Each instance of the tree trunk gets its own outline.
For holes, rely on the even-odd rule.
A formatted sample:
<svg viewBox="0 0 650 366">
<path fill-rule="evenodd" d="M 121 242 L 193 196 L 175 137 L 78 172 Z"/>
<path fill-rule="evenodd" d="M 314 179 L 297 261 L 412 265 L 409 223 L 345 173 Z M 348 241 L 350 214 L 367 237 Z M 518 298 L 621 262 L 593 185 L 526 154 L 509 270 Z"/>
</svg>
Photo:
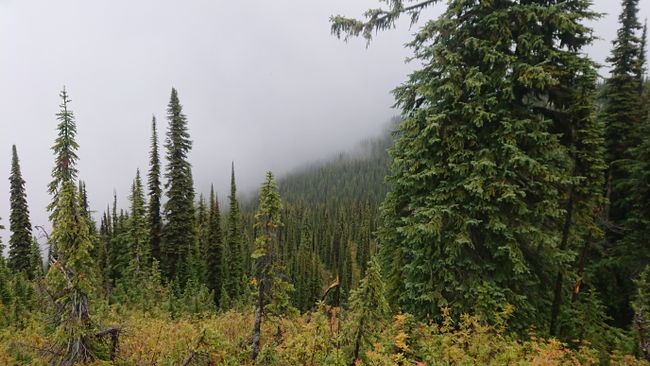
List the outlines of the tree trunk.
<svg viewBox="0 0 650 366">
<path fill-rule="evenodd" d="M 562 301 L 562 296 L 563 274 L 561 268 L 557 274 L 554 291 L 554 297 L 551 310 L 551 319 L 549 332 L 551 336 L 555 336 L 557 331 L 557 319 L 559 315 Z M 567 204 L 567 212 L 563 229 L 561 242 L 559 249 L 561 250 L 565 250 L 568 244 L 568 240 L 570 232 L 572 220 L 574 201 L 574 188 L 572 185 L 569 195 L 569 200 Z"/>
<path fill-rule="evenodd" d="M 252 346 L 251 359 L 254 360 L 256 359 L 260 351 L 261 327 L 262 320 L 264 309 L 265 304 L 264 303 L 263 289 L 263 284 L 260 282 L 258 303 L 255 310 L 255 320 L 253 329 L 252 342 Z"/>
</svg>

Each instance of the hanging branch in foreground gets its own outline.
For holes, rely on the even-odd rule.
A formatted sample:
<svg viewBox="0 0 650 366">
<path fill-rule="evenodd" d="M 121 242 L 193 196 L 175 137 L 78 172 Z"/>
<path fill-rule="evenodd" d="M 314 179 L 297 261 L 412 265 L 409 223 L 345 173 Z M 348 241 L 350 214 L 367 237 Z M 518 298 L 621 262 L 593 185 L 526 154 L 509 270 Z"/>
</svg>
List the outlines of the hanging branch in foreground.
<svg viewBox="0 0 650 366">
<path fill-rule="evenodd" d="M 426 0 L 406 7 L 403 0 L 389 0 L 390 9 L 384 9 L 380 8 L 367 10 L 364 14 L 365 21 L 338 15 L 330 17 L 331 27 L 331 33 L 340 39 L 342 35 L 345 42 L 351 38 L 361 35 L 367 40 L 368 45 L 372 38 L 372 33 L 394 28 L 396 20 L 403 14 L 410 15 L 411 25 L 415 24 L 419 19 L 420 12 L 440 0 Z"/>
</svg>

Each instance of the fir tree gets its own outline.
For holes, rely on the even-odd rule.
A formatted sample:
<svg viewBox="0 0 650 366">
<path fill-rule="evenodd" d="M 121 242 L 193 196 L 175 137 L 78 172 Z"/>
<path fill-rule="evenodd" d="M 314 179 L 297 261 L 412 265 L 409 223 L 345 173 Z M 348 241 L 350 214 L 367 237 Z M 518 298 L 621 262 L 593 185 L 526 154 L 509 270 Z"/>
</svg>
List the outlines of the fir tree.
<svg viewBox="0 0 650 366">
<path fill-rule="evenodd" d="M 57 211 L 59 200 L 59 193 L 66 182 L 75 180 L 78 174 L 76 163 L 78 159 L 77 153 L 78 145 L 75 139 L 77 132 L 74 114 L 69 108 L 70 99 L 69 99 L 65 86 L 59 95 L 62 100 L 59 111 L 56 115 L 58 123 L 57 128 L 57 137 L 52 148 L 55 156 L 55 163 L 52 172 L 52 180 L 48 186 L 48 193 L 52 196 L 52 200 L 47 208 L 50 213 L 50 220 L 52 223 L 57 215 Z M 48 254 L 49 259 L 48 263 L 55 259 L 58 254 L 58 250 L 54 241 L 50 246 Z"/>
<path fill-rule="evenodd" d="M 22 272 L 30 279 L 34 279 L 36 269 L 33 265 L 31 258 L 32 230 L 29 217 L 29 211 L 26 198 L 25 187 L 25 183 L 20 168 L 19 161 L 15 144 L 12 147 L 12 162 L 10 179 L 10 226 L 11 236 L 9 242 L 9 254 L 8 267 L 15 272 Z"/>
<path fill-rule="evenodd" d="M 132 186 L 130 198 L 131 204 L 131 210 L 129 230 L 131 248 L 131 264 L 132 274 L 136 279 L 141 272 L 148 268 L 150 259 L 149 244 L 150 243 L 147 230 L 146 202 L 145 202 L 142 182 L 139 169 L 138 169 L 134 180 Z"/>
<path fill-rule="evenodd" d="M 74 139 L 76 130 L 71 112 L 67 110 L 68 99 L 64 89 L 61 95 L 63 100 L 62 111 L 57 115 L 59 120 L 59 133 L 53 148 L 55 155 L 55 166 L 52 173 L 53 180 L 50 186 L 50 192 L 53 196 L 53 204 L 49 207 L 52 214 L 52 245 L 56 250 L 47 274 L 46 281 L 51 295 L 55 296 L 54 321 L 54 330 L 55 346 L 53 354 L 53 363 L 63 365 L 88 362 L 94 358 L 92 342 L 92 323 L 90 318 L 89 297 L 92 291 L 92 282 L 94 265 L 91 255 L 92 245 L 88 223 L 81 207 L 75 180 L 77 175 L 75 150 L 78 146 Z"/>
<path fill-rule="evenodd" d="M 221 217 L 219 203 L 214 191 L 214 186 L 211 187 L 209 202 L 207 244 L 205 256 L 207 260 L 207 286 L 214 294 L 215 304 L 220 305 L 219 302 L 222 295 L 221 291 L 224 284 L 224 270 L 223 272 L 224 261 L 223 238 L 221 228 Z"/>
<path fill-rule="evenodd" d="M 634 201 L 644 195 L 639 190 L 645 189 L 637 185 L 643 178 L 635 161 L 643 154 L 638 146 L 643 142 L 647 117 L 642 91 L 643 81 L 643 40 L 636 34 L 642 29 L 638 19 L 638 0 L 622 0 L 622 13 L 619 17 L 620 28 L 614 41 L 611 55 L 607 60 L 612 66 L 610 77 L 606 80 L 604 88 L 604 102 L 601 117 L 605 125 L 606 151 L 605 157 L 608 164 L 606 193 L 609 203 L 605 210 L 606 243 L 602 249 L 599 273 L 598 289 L 605 297 L 609 298 L 608 311 L 618 325 L 622 326 L 630 323 L 633 313 L 629 305 L 634 289 L 632 281 L 645 267 L 644 261 L 650 258 L 650 252 L 632 240 L 634 228 L 637 224 L 638 203 Z"/>
<path fill-rule="evenodd" d="M 69 108 L 70 101 L 65 86 L 59 95 L 63 102 L 60 105 L 60 110 L 56 115 L 58 123 L 57 129 L 58 133 L 54 146 L 52 147 L 55 157 L 55 164 L 52 173 L 52 180 L 48 186 L 48 192 L 52 196 L 52 200 L 48 207 L 48 211 L 50 211 L 50 220 L 52 221 L 56 215 L 56 208 L 58 205 L 58 195 L 65 182 L 75 180 L 78 174 L 76 163 L 78 159 L 77 153 L 78 145 L 75 139 L 77 132 L 74 114 Z"/>
<path fill-rule="evenodd" d="M 420 316 L 441 316 L 439 309 L 448 305 L 456 314 L 473 311 L 489 321 L 495 313 L 511 305 L 517 309 L 511 326 L 521 329 L 531 324 L 546 325 L 550 314 L 545 311 L 553 296 L 548 277 L 570 265 L 572 242 L 562 250 L 558 248 L 565 222 L 575 223 L 565 215 L 571 187 L 600 169 L 597 161 L 591 161 L 579 172 L 573 169 L 579 140 L 564 135 L 565 131 L 576 131 L 584 127 L 598 145 L 598 132 L 591 115 L 571 110 L 569 101 L 590 101 L 594 72 L 592 62 L 578 52 L 592 40 L 591 30 L 581 23 L 593 18 L 589 2 L 576 0 L 568 6 L 538 1 L 525 3 L 451 1 L 445 13 L 436 21 L 427 22 L 410 44 L 417 60 L 424 64 L 394 93 L 405 118 L 397 129 L 389 179 L 392 189 L 382 207 L 383 224 L 379 231 L 382 255 L 388 277 L 391 301 Z M 397 0 L 389 11 L 369 11 L 367 22 L 335 17 L 332 29 L 335 34 L 359 35 L 369 30 L 389 28 L 399 14 L 410 14 L 416 21 L 422 8 L 404 6 Z M 593 207 L 599 196 L 590 189 L 579 201 L 580 215 L 593 228 Z M 585 239 L 571 224 L 571 238 Z"/>
<path fill-rule="evenodd" d="M 187 267 L 190 271 L 198 283 L 205 284 L 207 283 L 208 264 L 206 255 L 208 246 L 209 215 L 207 206 L 203 196 L 201 193 L 196 210 L 196 220 L 195 243 L 191 255 L 188 259 Z"/>
<path fill-rule="evenodd" d="M 112 285 L 112 248 L 113 228 L 110 209 L 108 206 L 100 219 L 100 227 L 97 247 L 95 251 L 98 265 L 102 294 L 107 297 L 109 296 Z"/>
<path fill-rule="evenodd" d="M 255 319 L 252 336 L 252 349 L 251 358 L 255 361 L 260 351 L 261 329 L 262 319 L 266 314 L 267 308 L 273 306 L 272 311 L 277 315 L 282 313 L 288 305 L 287 285 L 283 279 L 284 275 L 278 255 L 281 251 L 278 235 L 278 231 L 282 224 L 281 219 L 282 203 L 272 173 L 268 171 L 265 181 L 260 190 L 259 207 L 255 216 L 257 233 L 256 248 L 252 255 L 255 262 L 255 277 L 257 289 L 255 312 Z"/>
<path fill-rule="evenodd" d="M 90 209 L 90 205 L 87 191 L 86 184 L 83 180 L 79 180 L 78 188 L 78 192 L 80 201 L 81 213 L 84 218 L 85 218 L 89 225 L 89 231 L 94 241 L 97 233 L 96 223 L 92 217 L 92 213 Z"/>
<path fill-rule="evenodd" d="M 30 255 L 30 259 L 32 267 L 34 270 L 34 274 L 35 278 L 42 278 L 44 275 L 43 259 L 41 251 L 40 245 L 35 235 L 32 240 Z"/>
<path fill-rule="evenodd" d="M 58 193 L 59 201 L 54 211 L 56 215 L 53 222 L 52 240 L 58 249 L 58 255 L 50 267 L 46 279 L 50 293 L 55 295 L 56 304 L 54 320 L 55 324 L 54 338 L 56 346 L 53 353 L 53 363 L 60 365 L 71 365 L 77 363 L 85 363 L 95 358 L 92 342 L 93 335 L 92 330 L 93 326 L 90 318 L 89 299 L 93 287 L 91 282 L 93 263 L 90 253 L 92 247 L 88 227 L 81 215 L 75 184 L 67 179 Z"/>
<path fill-rule="evenodd" d="M 148 176 L 148 193 L 149 197 L 148 218 L 151 253 L 152 258 L 160 262 L 160 251 L 162 227 L 161 208 L 161 190 L 160 175 L 161 171 L 160 164 L 160 160 L 158 148 L 158 139 L 155 115 L 152 119 L 152 129 L 150 159 L 150 168 Z"/>
<path fill-rule="evenodd" d="M 226 284 L 229 296 L 231 301 L 237 301 L 240 297 L 243 290 L 244 270 L 243 257 L 242 259 L 243 251 L 242 246 L 243 242 L 241 224 L 241 216 L 239 204 L 236 195 L 236 188 L 234 168 L 234 162 L 231 168 L 231 187 L 229 199 L 229 209 L 227 223 L 227 264 L 228 272 L 226 276 L 227 282 Z"/>
<path fill-rule="evenodd" d="M 604 90 L 605 98 L 602 114 L 602 118 L 605 124 L 606 145 L 607 149 L 606 160 L 609 166 L 607 180 L 607 196 L 609 200 L 609 204 L 606 217 L 613 227 L 608 233 L 608 240 L 612 242 L 618 240 L 621 225 L 629 208 L 626 192 L 629 188 L 629 174 L 626 170 L 627 163 L 631 158 L 630 149 L 638 146 L 640 139 L 640 128 L 645 121 L 643 111 L 643 103 L 641 90 L 642 84 L 642 40 L 636 33 L 642 28 L 637 18 L 638 14 L 638 0 L 622 0 L 622 11 L 619 17 L 620 26 L 616 38 L 613 42 L 614 47 L 611 55 L 607 60 L 612 66 L 610 77 L 606 81 Z"/>
<path fill-rule="evenodd" d="M 163 229 L 163 241 L 161 249 L 161 266 L 169 278 L 178 278 L 183 284 L 187 279 L 186 269 L 182 268 L 187 262 L 188 256 L 192 247 L 195 243 L 194 226 L 194 192 L 191 168 L 187 155 L 191 149 L 192 143 L 189 137 L 186 118 L 182 111 L 182 107 L 178 98 L 176 89 L 172 88 L 171 96 L 167 111 L 168 115 L 169 126 L 166 137 L 165 147 L 167 151 L 166 157 L 168 161 L 165 176 L 167 180 L 165 184 L 168 199 L 165 203 L 164 208 L 166 223 Z"/>
<path fill-rule="evenodd" d="M 10 282 L 9 274 L 3 253 L 5 248 L 0 236 L 0 305 L 6 305 L 10 304 L 11 300 L 10 286 L 9 282 Z M 0 223 L 0 230 L 4 230 L 6 228 Z"/>
<path fill-rule="evenodd" d="M 352 291 L 350 299 L 350 309 L 349 316 L 350 326 L 347 330 L 349 343 L 351 344 L 352 364 L 354 364 L 364 352 L 365 346 L 374 344 L 373 337 L 382 330 L 382 326 L 389 313 L 389 308 L 388 303 L 385 297 L 385 285 L 381 275 L 380 265 L 378 259 L 372 259 L 369 263 L 366 275 L 362 280 L 359 287 Z"/>
</svg>

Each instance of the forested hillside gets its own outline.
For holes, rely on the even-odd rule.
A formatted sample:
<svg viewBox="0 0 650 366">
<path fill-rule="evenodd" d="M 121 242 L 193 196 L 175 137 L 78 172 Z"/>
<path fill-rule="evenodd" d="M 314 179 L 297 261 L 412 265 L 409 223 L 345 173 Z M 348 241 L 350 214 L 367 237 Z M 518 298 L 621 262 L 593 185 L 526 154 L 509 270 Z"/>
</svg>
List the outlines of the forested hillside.
<svg viewBox="0 0 650 366">
<path fill-rule="evenodd" d="M 648 365 L 650 361 L 650 120 L 650 85 L 646 77 L 647 28 L 640 23 L 638 0 L 622 0 L 618 31 L 608 61 L 611 71 L 600 87 L 597 65 L 584 51 L 595 39 L 588 25 L 599 20 L 589 0 L 547 1 L 448 1 L 441 16 L 428 20 L 422 11 L 438 1 L 389 1 L 365 13 L 365 19 L 332 16 L 332 35 L 347 40 L 361 35 L 370 45 L 376 33 L 392 29 L 403 15 L 419 26 L 409 46 L 418 67 L 393 93 L 402 116 L 381 137 L 363 142 L 357 149 L 312 164 L 278 179 L 269 170 L 252 202 L 238 192 L 236 166 L 232 164 L 228 199 L 220 202 L 214 191 L 196 191 L 190 158 L 194 143 L 179 91 L 171 87 L 164 128 L 154 116 L 149 136 L 139 136 L 149 147 L 148 166 L 134 171 L 127 207 L 119 207 L 117 198 L 93 208 L 79 168 L 78 124 L 68 89 L 61 90 L 59 111 L 53 118 L 52 168 L 47 211 L 53 228 L 32 227 L 18 145 L 11 149 L 8 257 L 0 256 L 0 365 L 9 365 L 483 365 Z M 47 254 L 41 252 L 36 235 L 46 239 Z"/>
<path fill-rule="evenodd" d="M 281 256 L 288 265 L 288 273 L 292 278 L 295 289 L 293 294 L 294 304 L 301 310 L 310 310 L 321 295 L 323 287 L 339 279 L 341 285 L 335 289 L 332 299 L 333 304 L 346 303 L 350 290 L 356 287 L 363 276 L 368 262 L 377 249 L 374 233 L 378 224 L 378 207 L 389 188 L 384 179 L 388 171 L 388 150 L 392 143 L 390 129 L 393 123 L 377 138 L 365 140 L 352 150 L 301 168 L 278 180 L 279 192 L 284 202 L 282 214 L 283 227 L 279 229 L 279 240 L 283 243 Z M 252 229 L 257 204 L 253 201 L 244 212 L 246 227 Z M 248 237 L 254 237 L 254 232 L 250 230 Z"/>
</svg>

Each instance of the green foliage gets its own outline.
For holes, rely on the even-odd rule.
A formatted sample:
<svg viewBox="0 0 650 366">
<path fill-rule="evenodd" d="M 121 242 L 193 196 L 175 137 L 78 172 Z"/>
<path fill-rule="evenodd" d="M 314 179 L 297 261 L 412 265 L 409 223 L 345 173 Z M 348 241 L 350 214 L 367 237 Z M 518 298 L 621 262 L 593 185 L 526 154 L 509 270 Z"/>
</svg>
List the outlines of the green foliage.
<svg viewBox="0 0 650 366">
<path fill-rule="evenodd" d="M 349 324 L 346 328 L 347 334 L 347 341 L 351 349 L 350 353 L 353 365 L 361 355 L 365 354 L 369 346 L 373 345 L 377 340 L 377 336 L 385 326 L 384 322 L 388 318 L 389 310 L 389 306 L 385 296 L 385 285 L 381 275 L 381 269 L 378 259 L 372 259 L 369 265 L 365 276 L 358 288 L 352 292 L 350 301 Z"/>
<path fill-rule="evenodd" d="M 209 202 L 209 208 L 207 222 L 207 238 L 204 256 L 206 258 L 207 274 L 207 286 L 214 294 L 214 301 L 216 305 L 221 305 L 220 301 L 222 296 L 222 292 L 225 281 L 224 280 L 225 273 L 224 268 L 224 248 L 223 237 L 221 227 L 221 217 L 218 199 L 215 195 L 214 188 L 211 186 Z"/>
<path fill-rule="evenodd" d="M 161 188 L 160 175 L 161 171 L 160 164 L 160 160 L 158 148 L 158 137 L 157 132 L 155 115 L 152 120 L 151 150 L 149 155 L 150 163 L 150 169 L 148 175 L 148 192 L 149 198 L 148 217 L 150 245 L 151 257 L 159 261 L 161 260 L 160 251 L 162 226 L 161 207 Z"/>
<path fill-rule="evenodd" d="M 55 330 L 53 335 L 56 346 L 54 358 L 64 365 L 85 362 L 94 358 L 91 342 L 91 338 L 93 326 L 89 314 L 89 295 L 94 291 L 92 269 L 95 268 L 90 253 L 92 246 L 87 222 L 81 214 L 75 185 L 70 181 L 65 181 L 59 194 L 59 201 L 56 207 L 56 215 L 53 222 L 52 240 L 58 249 L 57 258 L 50 266 L 46 279 L 48 290 L 54 297 L 53 317 Z"/>
<path fill-rule="evenodd" d="M 645 204 L 639 205 L 646 189 L 643 182 L 645 173 L 644 146 L 648 136 L 647 121 L 647 109 L 643 94 L 643 77 L 645 65 L 644 41 L 638 34 L 642 27 L 638 20 L 638 0 L 624 0 L 619 18 L 620 27 L 614 40 L 611 55 L 607 60 L 611 65 L 610 77 L 606 81 L 602 93 L 603 104 L 601 118 L 605 125 L 605 133 L 607 150 L 605 155 L 608 166 L 606 191 L 609 203 L 604 212 L 607 231 L 607 241 L 603 247 L 601 271 L 606 278 L 618 277 L 618 284 L 605 280 L 598 284 L 599 290 L 607 297 L 615 297 L 621 300 L 607 304 L 609 312 L 619 326 L 630 324 L 632 313 L 629 303 L 634 291 L 632 281 L 643 269 L 650 259 L 650 252 L 641 248 L 638 241 L 645 230 L 638 225 L 644 220 Z"/>
<path fill-rule="evenodd" d="M 165 186 L 168 199 L 164 205 L 164 215 L 167 221 L 163 229 L 163 239 L 161 249 L 161 266 L 168 279 L 178 278 L 183 284 L 188 278 L 188 270 L 185 266 L 192 247 L 195 243 L 194 226 L 194 191 L 191 167 L 187 156 L 192 146 L 188 130 L 186 117 L 182 111 L 182 107 L 179 101 L 176 89 L 172 88 L 170 99 L 167 110 L 167 117 L 169 124 L 165 143 L 167 163 L 165 175 L 166 181 Z"/>
<path fill-rule="evenodd" d="M 245 272 L 243 255 L 244 255 L 240 208 L 238 200 L 235 179 L 234 162 L 231 169 L 231 182 L 229 200 L 229 209 L 227 219 L 226 253 L 227 271 L 224 277 L 226 281 L 226 290 L 231 301 L 238 301 L 244 293 Z"/>
<path fill-rule="evenodd" d="M 25 183 L 20 168 L 19 161 L 15 144 L 12 147 L 12 159 L 10 180 L 10 226 L 11 236 L 9 242 L 9 254 L 8 267 L 14 272 L 21 272 L 33 279 L 35 277 L 37 268 L 33 266 L 33 262 L 31 257 L 32 247 L 32 230 L 29 218 L 29 210 L 27 205 L 25 189 Z"/>
<path fill-rule="evenodd" d="M 149 233 L 147 229 L 147 220 L 143 188 L 139 170 L 138 170 L 134 181 L 132 185 L 130 200 L 131 204 L 129 228 L 130 241 L 130 259 L 131 257 L 130 269 L 131 275 L 137 278 L 142 270 L 149 265 L 150 259 L 150 246 Z"/>
<path fill-rule="evenodd" d="M 74 113 L 67 107 L 70 102 L 65 86 L 60 94 L 62 102 L 60 106 L 60 110 L 56 115 L 58 121 L 57 130 L 57 137 L 52 148 L 55 158 L 55 163 L 52 172 L 52 180 L 48 186 L 48 193 L 52 196 L 52 200 L 47 208 L 50 213 L 49 219 L 53 222 L 57 215 L 57 210 L 59 202 L 59 195 L 62 190 L 65 183 L 74 181 L 78 174 L 76 164 L 78 157 L 76 152 L 79 147 L 75 139 L 77 131 Z M 55 243 L 50 243 L 48 263 L 58 255 L 58 249 Z"/>
<path fill-rule="evenodd" d="M 646 266 L 644 270 L 635 281 L 636 289 L 636 293 L 631 304 L 631 306 L 634 311 L 634 318 L 633 327 L 637 336 L 636 338 L 638 346 L 638 354 L 645 358 L 646 360 L 650 360 L 650 340 L 648 337 L 650 330 L 650 284 L 648 276 L 650 275 L 650 266 Z"/>
<path fill-rule="evenodd" d="M 588 1 L 572 1 L 570 7 L 548 2 L 519 3 L 450 1 L 445 13 L 438 20 L 427 22 L 410 44 L 421 67 L 394 93 L 406 119 L 397 128 L 389 181 L 392 189 L 382 207 L 383 225 L 379 231 L 391 302 L 422 317 L 429 316 L 441 317 L 440 308 L 449 306 L 456 315 L 473 310 L 486 320 L 511 305 L 516 309 L 511 326 L 522 330 L 531 325 L 546 326 L 550 314 L 546 312 L 553 298 L 549 278 L 572 262 L 570 248 L 559 249 L 570 188 L 600 169 L 597 161 L 585 160 L 584 172 L 575 170 L 578 138 L 564 132 L 583 128 L 598 141 L 592 117 L 569 107 L 579 99 L 588 104 L 595 77 L 592 61 L 577 52 L 592 41 L 591 31 L 581 23 L 594 17 Z M 582 208 L 592 207 L 598 196 L 589 190 L 579 201 Z"/>
</svg>

